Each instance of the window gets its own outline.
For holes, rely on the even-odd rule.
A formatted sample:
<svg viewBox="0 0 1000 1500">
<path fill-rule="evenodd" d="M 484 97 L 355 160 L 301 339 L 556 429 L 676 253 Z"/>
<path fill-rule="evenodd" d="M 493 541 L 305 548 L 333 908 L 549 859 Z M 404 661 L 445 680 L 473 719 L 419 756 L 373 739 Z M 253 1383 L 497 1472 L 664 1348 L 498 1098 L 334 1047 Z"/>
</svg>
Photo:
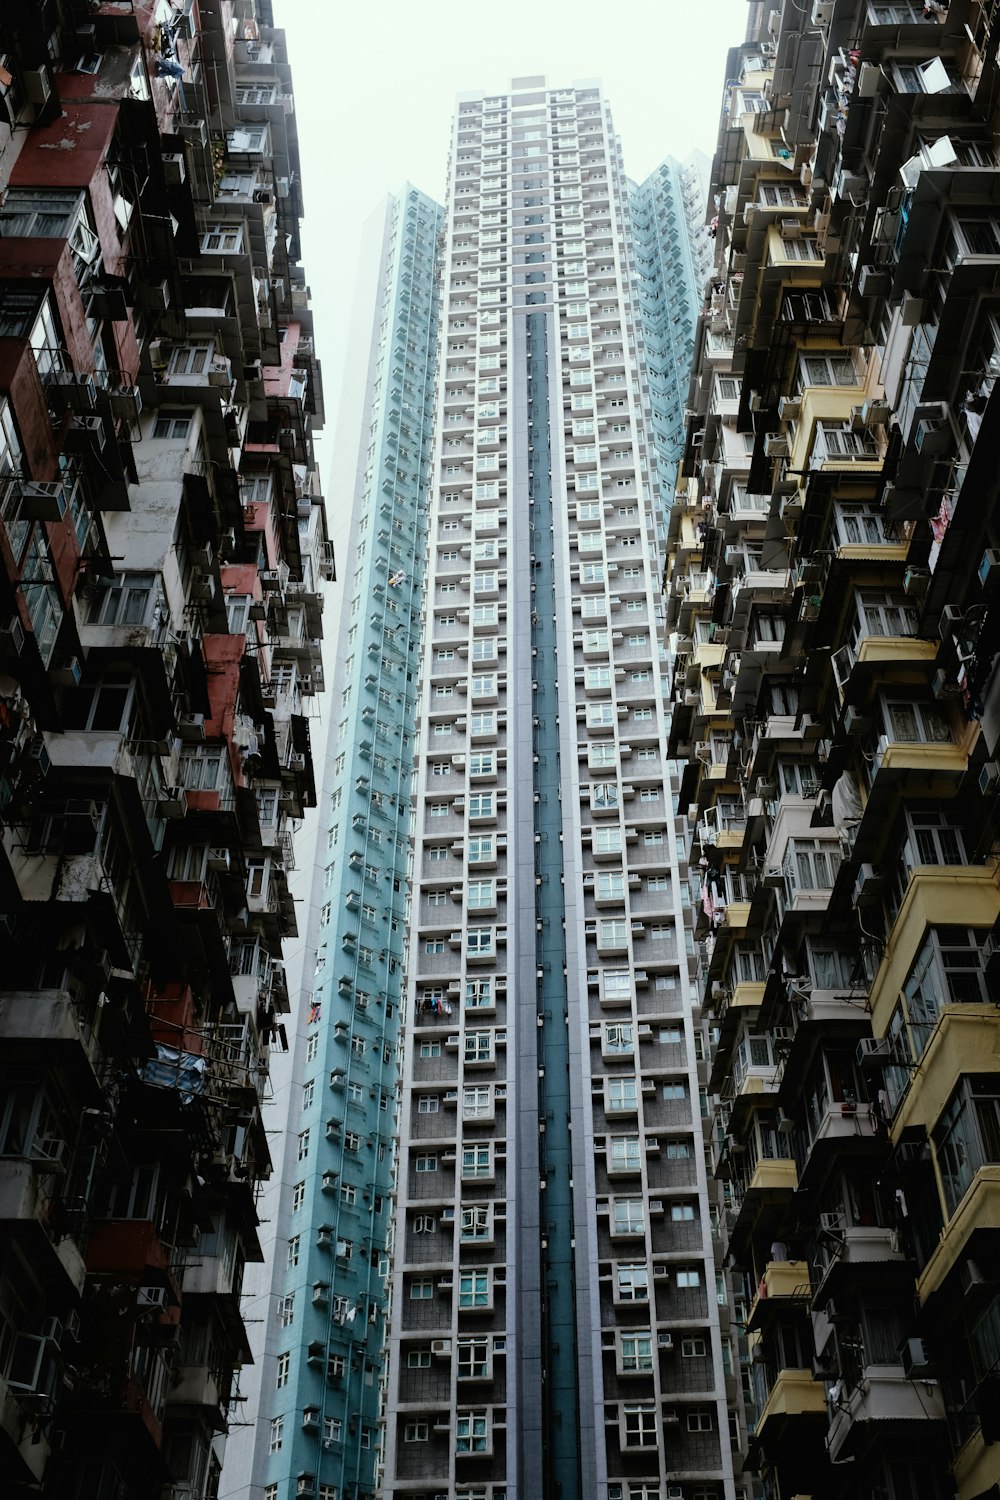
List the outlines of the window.
<svg viewBox="0 0 1000 1500">
<path fill-rule="evenodd" d="M 296 1183 L 293 1187 L 292 1200 L 292 1212 L 299 1210 L 303 1205 L 305 1197 L 305 1181 Z"/>
<path fill-rule="evenodd" d="M 638 1235 L 643 1233 L 645 1227 L 644 1206 L 642 1198 L 618 1198 L 613 1201 L 611 1218 L 612 1232 L 617 1235 Z"/>
<path fill-rule="evenodd" d="M 697 1268 L 680 1268 L 675 1274 L 675 1283 L 678 1289 L 692 1289 L 701 1287 L 701 1271 Z"/>
<path fill-rule="evenodd" d="M 640 1139 L 635 1136 L 610 1136 L 608 1143 L 608 1170 L 636 1172 L 640 1169 Z"/>
<path fill-rule="evenodd" d="M 652 1340 L 649 1332 L 644 1331 L 636 1333 L 620 1334 L 621 1369 L 626 1372 L 635 1373 L 651 1371 L 653 1367 Z"/>
<path fill-rule="evenodd" d="M 419 1054 L 421 1058 L 428 1058 L 441 1056 L 442 1049 L 440 1040 L 423 1040 L 420 1044 L 420 1050 Z"/>
<path fill-rule="evenodd" d="M 681 1340 L 681 1353 L 683 1358 L 705 1357 L 707 1349 L 705 1340 L 700 1337 L 689 1337 Z"/>
<path fill-rule="evenodd" d="M 294 1320 L 294 1293 L 289 1293 L 279 1297 L 277 1305 L 277 1317 L 280 1327 L 290 1327 Z"/>
<path fill-rule="evenodd" d="M 466 934 L 466 951 L 471 956 L 487 957 L 492 955 L 494 946 L 494 936 L 492 928 L 469 928 Z"/>
<path fill-rule="evenodd" d="M 463 1337 L 458 1340 L 458 1365 L 457 1374 L 460 1379 L 484 1379 L 489 1377 L 490 1371 L 489 1348 L 487 1339 L 483 1337 Z M 473 1500 L 470 1491 L 465 1500 Z"/>
<path fill-rule="evenodd" d="M 418 1154 L 414 1160 L 414 1165 L 416 1173 L 438 1172 L 438 1157 L 434 1154 Z"/>
<path fill-rule="evenodd" d="M 633 1078 L 612 1078 L 607 1081 L 607 1102 L 606 1106 L 608 1113 L 618 1112 L 625 1113 L 632 1113 L 636 1112 L 638 1105 L 637 1081 Z"/>
<path fill-rule="evenodd" d="M 492 981 L 489 977 L 480 979 L 471 979 L 466 981 L 465 996 L 465 1005 L 467 1009 L 492 1008 Z"/>
<path fill-rule="evenodd" d="M 439 1096 L 436 1094 L 425 1094 L 417 1096 L 417 1108 L 418 1114 L 428 1115 L 439 1112 L 440 1104 Z"/>
<path fill-rule="evenodd" d="M 315 1060 L 318 1054 L 319 1038 L 318 1033 L 313 1033 L 308 1037 L 306 1051 L 306 1061 L 309 1062 Z"/>
<path fill-rule="evenodd" d="M 488 1084 L 483 1086 L 465 1086 L 463 1090 L 462 1111 L 464 1119 L 491 1118 L 493 1114 L 492 1090 Z"/>
<path fill-rule="evenodd" d="M 467 889 L 467 906 L 469 910 L 493 908 L 496 904 L 494 884 L 493 880 L 478 880 L 469 883 Z"/>
<path fill-rule="evenodd" d="M 689 1158 L 691 1154 L 690 1144 L 685 1141 L 667 1141 L 665 1155 L 667 1160 L 685 1160 Z"/>
<path fill-rule="evenodd" d="M 431 1351 L 427 1348 L 409 1349 L 407 1356 L 407 1364 L 408 1368 L 414 1368 L 427 1369 L 431 1367 Z"/>
<path fill-rule="evenodd" d="M 415 1216 L 413 1223 L 414 1232 L 416 1235 L 434 1233 L 436 1228 L 435 1220 L 433 1215 L 425 1214 Z"/>
<path fill-rule="evenodd" d="M 427 857 L 430 862 L 440 862 L 449 859 L 449 849 L 445 846 L 429 846 L 426 851 Z"/>
<path fill-rule="evenodd" d="M 486 1144 L 463 1148 L 462 1163 L 462 1177 L 492 1177 L 492 1169 L 491 1146 Z"/>
<path fill-rule="evenodd" d="M 465 1242 L 474 1241 L 487 1241 L 491 1238 L 490 1219 L 490 1208 L 484 1204 L 461 1209 L 460 1239 Z"/>
<path fill-rule="evenodd" d="M 411 1280 L 409 1290 L 410 1300 L 432 1300 L 434 1293 L 433 1279 L 429 1277 L 419 1277 Z"/>
<path fill-rule="evenodd" d="M 687 1096 L 686 1084 L 681 1080 L 669 1080 L 663 1086 L 663 1098 L 669 1100 L 684 1100 Z"/>
<path fill-rule="evenodd" d="M 713 1413 L 708 1409 L 688 1411 L 687 1416 L 687 1431 L 692 1432 L 705 1432 L 712 1431 L 714 1427 Z"/>
<path fill-rule="evenodd" d="M 177 441 L 188 439 L 193 422 L 193 413 L 181 410 L 160 408 L 154 422 L 153 437 L 157 439 Z"/>
<path fill-rule="evenodd" d="M 654 1405 L 645 1403 L 625 1403 L 623 1408 L 624 1426 L 624 1444 L 629 1447 L 648 1447 L 656 1445 L 656 1410 Z"/>
<path fill-rule="evenodd" d="M 424 942 L 423 949 L 425 954 L 432 955 L 443 954 L 445 950 L 445 943 L 443 939 L 429 939 Z"/>
<path fill-rule="evenodd" d="M 280 1451 L 283 1445 L 284 1421 L 284 1416 L 277 1416 L 271 1420 L 269 1432 L 269 1453 L 274 1454 Z"/>
<path fill-rule="evenodd" d="M 690 1203 L 678 1203 L 676 1202 L 671 1205 L 671 1218 L 673 1222 L 693 1222 L 696 1216 L 696 1211 L 694 1205 Z"/>
<path fill-rule="evenodd" d="M 606 1023 L 603 1049 L 606 1054 L 617 1056 L 630 1056 L 634 1051 L 633 1025 L 629 1023 Z"/>
<path fill-rule="evenodd" d="M 461 1271 L 459 1278 L 459 1308 L 487 1308 L 491 1305 L 488 1270 Z"/>
<path fill-rule="evenodd" d="M 308 1080 L 302 1087 L 301 1109 L 305 1110 L 311 1107 L 314 1101 L 315 1085 L 315 1080 Z"/>
<path fill-rule="evenodd" d="M 489 1429 L 487 1413 L 483 1411 L 458 1412 L 455 1420 L 456 1446 L 456 1453 L 489 1453 Z"/>
<path fill-rule="evenodd" d="M 301 1240 L 300 1236 L 296 1235 L 289 1239 L 287 1245 L 287 1254 L 286 1261 L 288 1269 L 298 1266 L 300 1258 Z"/>
<path fill-rule="evenodd" d="M 603 992 L 606 999 L 631 999 L 632 990 L 631 971 L 627 969 L 608 969 L 603 971 Z M 619 1043 L 624 1040 L 620 1028 L 614 1040 Z M 631 1045 L 631 1027 L 627 1026 L 628 1040 Z M 608 1036 L 609 1043 L 611 1039 L 611 1033 L 609 1029 Z"/>
</svg>

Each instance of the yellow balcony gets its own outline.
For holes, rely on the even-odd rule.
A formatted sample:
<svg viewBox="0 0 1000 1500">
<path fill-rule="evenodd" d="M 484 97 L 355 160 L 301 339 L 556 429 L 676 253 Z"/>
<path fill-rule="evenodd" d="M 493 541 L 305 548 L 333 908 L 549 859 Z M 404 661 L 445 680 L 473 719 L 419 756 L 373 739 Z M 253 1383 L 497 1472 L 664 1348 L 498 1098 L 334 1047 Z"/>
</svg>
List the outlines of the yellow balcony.
<svg viewBox="0 0 1000 1500">
<path fill-rule="evenodd" d="M 870 1003 L 873 1031 L 876 1036 L 886 1035 L 892 1012 L 930 924 L 948 924 L 990 928 L 1000 913 L 1000 894 L 992 871 L 982 866 L 918 866 L 913 871 L 871 990 Z"/>
<path fill-rule="evenodd" d="M 936 1292 L 967 1251 L 970 1238 L 976 1230 L 1000 1230 L 1000 1166 L 983 1166 L 976 1174 L 970 1187 L 961 1201 L 956 1212 L 943 1231 L 938 1245 L 917 1281 L 918 1300 L 925 1302 Z"/>
<path fill-rule="evenodd" d="M 738 932 L 745 930 L 750 920 L 751 902 L 731 902 L 726 908 L 724 926 L 732 930 Z"/>
<path fill-rule="evenodd" d="M 910 742 L 888 742 L 880 748 L 877 765 L 877 772 L 893 772 L 916 773 L 953 782 L 967 770 L 968 760 L 966 750 L 952 743 Z"/>
<path fill-rule="evenodd" d="M 783 1369 L 778 1374 L 757 1423 L 756 1438 L 766 1443 L 765 1430 L 770 1421 L 784 1427 L 784 1422 L 777 1419 L 818 1416 L 826 1420 L 827 1411 L 824 1385 L 814 1380 L 810 1369 Z"/>
<path fill-rule="evenodd" d="M 953 1464 L 953 1473 L 957 1487 L 956 1500 L 974 1500 L 995 1490 L 1000 1480 L 1000 1444 L 985 1444 L 981 1430 L 977 1429 L 958 1452 Z"/>
<path fill-rule="evenodd" d="M 788 1158 L 761 1158 L 756 1165 L 748 1186 L 748 1193 L 767 1192 L 793 1193 L 797 1186 L 797 1172 L 795 1160 Z"/>
<path fill-rule="evenodd" d="M 909 549 L 908 541 L 901 544 L 849 543 L 840 544 L 834 553 L 839 562 L 876 562 L 882 564 L 905 563 Z"/>
<path fill-rule="evenodd" d="M 768 1261 L 749 1312 L 747 1327 L 748 1332 L 757 1328 L 764 1322 L 769 1311 L 794 1301 L 807 1306 L 811 1292 L 808 1263 L 804 1261 Z"/>
<path fill-rule="evenodd" d="M 893 1122 L 892 1136 L 895 1143 L 907 1127 L 919 1126 L 932 1130 L 962 1074 L 1000 1072 L 1000 1051 L 997 1047 L 997 1011 L 993 1005 L 968 1003 L 944 1006 L 920 1060 L 920 1067 L 913 1072 L 907 1092 Z"/>
<path fill-rule="evenodd" d="M 757 1008 L 762 1004 L 766 987 L 765 982 L 755 982 L 745 981 L 736 985 L 732 993 L 731 1008 L 741 1009 L 746 1008 Z"/>
</svg>

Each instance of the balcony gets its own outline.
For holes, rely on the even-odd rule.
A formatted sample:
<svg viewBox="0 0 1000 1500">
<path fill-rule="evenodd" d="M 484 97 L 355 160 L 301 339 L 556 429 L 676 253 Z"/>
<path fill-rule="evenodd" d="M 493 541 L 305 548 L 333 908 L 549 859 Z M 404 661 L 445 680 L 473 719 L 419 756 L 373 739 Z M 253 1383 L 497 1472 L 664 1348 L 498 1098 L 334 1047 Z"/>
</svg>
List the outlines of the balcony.
<svg viewBox="0 0 1000 1500">
<path fill-rule="evenodd" d="M 0 1040 L 8 1060 L 12 1062 L 15 1048 L 19 1056 L 24 1048 L 44 1051 L 47 1057 L 54 1057 L 53 1048 L 59 1048 L 66 1060 L 74 1059 L 84 1064 L 88 1074 L 95 1078 L 101 1051 L 94 1026 L 72 994 L 65 990 L 36 990 L 0 993 Z"/>
<path fill-rule="evenodd" d="M 800 1260 L 790 1261 L 769 1261 L 758 1285 L 757 1293 L 751 1305 L 747 1320 L 747 1331 L 751 1332 L 763 1326 L 770 1314 L 791 1307 L 808 1307 L 811 1297 L 811 1289 L 808 1263 Z"/>
<path fill-rule="evenodd" d="M 952 924 L 990 929 L 1000 911 L 1000 896 L 993 871 L 983 866 L 929 866 L 918 866 L 913 870 L 871 989 L 869 1000 L 873 1032 L 877 1036 L 884 1036 L 888 1030 L 890 1017 L 930 924 Z"/>
<path fill-rule="evenodd" d="M 984 1238 L 991 1246 L 1000 1238 L 1000 1165 L 982 1165 L 976 1173 L 957 1210 L 943 1230 L 939 1243 L 917 1279 L 917 1294 L 920 1304 L 926 1303 L 942 1286 L 947 1278 L 967 1256 L 974 1237 Z"/>
<path fill-rule="evenodd" d="M 51 1281 L 56 1273 L 67 1278 L 74 1295 L 82 1295 L 87 1269 L 73 1238 L 67 1234 L 56 1243 L 50 1238 L 50 1227 L 56 1219 L 56 1202 L 45 1189 L 47 1180 L 50 1188 L 53 1178 L 45 1176 L 44 1163 L 22 1158 L 6 1158 L 0 1161 L 0 1227 L 6 1242 L 20 1241 L 39 1275 L 46 1274 Z"/>
<path fill-rule="evenodd" d="M 911 1378 L 900 1364 L 865 1364 L 858 1384 L 834 1402 L 827 1440 L 827 1448 L 832 1462 L 845 1462 L 858 1455 L 873 1439 L 873 1432 L 877 1430 L 879 1442 L 887 1442 L 892 1437 L 905 1440 L 905 1428 L 912 1423 L 912 1439 L 918 1443 L 927 1442 L 926 1421 L 945 1421 L 943 1396 L 935 1380 Z M 870 1424 L 877 1424 L 877 1429 L 867 1430 Z"/>
<path fill-rule="evenodd" d="M 853 1289 L 893 1281 L 907 1258 L 896 1230 L 875 1225 L 849 1225 L 843 1215 L 823 1215 L 821 1229 L 820 1246 L 827 1259 L 813 1297 L 813 1308 L 825 1308 L 842 1286 Z M 827 1223 L 830 1218 L 844 1221 L 834 1226 Z"/>
<path fill-rule="evenodd" d="M 854 701 L 863 694 L 869 680 L 877 674 L 884 674 L 887 669 L 905 669 L 926 664 L 928 670 L 937 657 L 938 643 L 903 635 L 897 636 L 876 634 L 860 636 L 855 642 L 848 642 L 833 653 L 832 662 L 835 681 L 842 702 L 846 698 Z"/>
<path fill-rule="evenodd" d="M 770 1456 L 781 1452 L 783 1460 L 787 1458 L 789 1448 L 797 1448 L 799 1443 L 812 1437 L 818 1445 L 827 1420 L 827 1408 L 824 1386 L 813 1378 L 811 1370 L 786 1368 L 778 1372 L 756 1424 L 753 1440 L 753 1448 L 761 1449 Z"/>
</svg>

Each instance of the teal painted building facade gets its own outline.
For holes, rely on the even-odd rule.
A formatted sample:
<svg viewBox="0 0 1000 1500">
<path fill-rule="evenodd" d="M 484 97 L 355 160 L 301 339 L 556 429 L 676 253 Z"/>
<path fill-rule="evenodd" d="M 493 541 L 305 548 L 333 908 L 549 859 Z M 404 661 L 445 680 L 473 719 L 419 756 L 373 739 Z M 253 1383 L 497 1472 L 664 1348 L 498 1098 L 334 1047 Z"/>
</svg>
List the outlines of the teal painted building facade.
<svg viewBox="0 0 1000 1500">
<path fill-rule="evenodd" d="M 256 1500 L 346 1500 L 375 1492 L 381 1360 L 385 1326 L 393 1154 L 398 1092 L 400 1010 L 408 909 L 409 803 L 422 608 L 427 489 L 437 336 L 436 253 L 442 210 L 408 185 L 369 221 L 356 300 L 357 347 L 348 352 L 347 375 L 366 373 L 343 397 L 331 497 L 340 576 L 328 743 L 306 949 L 308 957 L 295 1031 L 295 1058 L 284 1115 L 284 1159 L 250 1495 Z"/>
</svg>

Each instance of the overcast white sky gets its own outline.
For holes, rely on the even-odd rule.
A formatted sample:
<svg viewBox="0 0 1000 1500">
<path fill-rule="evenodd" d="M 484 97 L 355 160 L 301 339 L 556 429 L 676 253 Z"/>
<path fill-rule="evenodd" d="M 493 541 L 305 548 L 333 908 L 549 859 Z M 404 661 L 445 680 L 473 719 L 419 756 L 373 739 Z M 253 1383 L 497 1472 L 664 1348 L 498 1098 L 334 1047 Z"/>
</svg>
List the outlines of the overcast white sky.
<svg viewBox="0 0 1000 1500">
<path fill-rule="evenodd" d="M 713 153 L 720 110 L 727 48 L 743 40 L 748 0 L 506 0 L 478 6 L 474 0 L 352 0 L 274 0 L 275 23 L 286 30 L 294 83 L 305 205 L 303 258 L 313 295 L 318 350 L 323 366 L 327 424 L 320 450 L 321 475 L 327 478 L 362 223 L 384 195 L 408 181 L 443 202 L 451 116 L 458 92 L 504 91 L 514 75 L 545 74 L 552 87 L 597 77 L 611 104 L 628 174 L 640 181 L 668 154 L 682 159 L 694 147 Z"/>
</svg>

